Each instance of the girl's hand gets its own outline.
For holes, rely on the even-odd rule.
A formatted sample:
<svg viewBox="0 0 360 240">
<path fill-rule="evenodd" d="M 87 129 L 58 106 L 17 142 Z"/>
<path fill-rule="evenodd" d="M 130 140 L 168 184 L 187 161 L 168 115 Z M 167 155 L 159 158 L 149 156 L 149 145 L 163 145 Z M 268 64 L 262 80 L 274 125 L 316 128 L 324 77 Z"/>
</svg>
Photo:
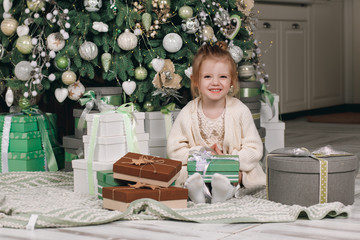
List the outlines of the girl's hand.
<svg viewBox="0 0 360 240">
<path fill-rule="evenodd" d="M 224 155 L 222 151 L 218 148 L 217 144 L 215 144 L 211 146 L 211 150 L 212 148 L 216 153 L 218 155 Z"/>
</svg>

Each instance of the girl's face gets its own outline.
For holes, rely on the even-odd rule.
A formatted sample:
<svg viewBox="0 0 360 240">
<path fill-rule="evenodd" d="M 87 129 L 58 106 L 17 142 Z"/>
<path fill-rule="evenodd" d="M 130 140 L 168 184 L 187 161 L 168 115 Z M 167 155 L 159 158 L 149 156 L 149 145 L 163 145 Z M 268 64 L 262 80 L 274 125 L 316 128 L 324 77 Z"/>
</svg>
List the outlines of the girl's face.
<svg viewBox="0 0 360 240">
<path fill-rule="evenodd" d="M 199 80 L 199 92 L 204 101 L 219 101 L 224 100 L 230 89 L 231 83 L 231 66 L 228 62 L 221 59 L 206 59 L 202 64 L 199 73 L 200 73 Z"/>
</svg>

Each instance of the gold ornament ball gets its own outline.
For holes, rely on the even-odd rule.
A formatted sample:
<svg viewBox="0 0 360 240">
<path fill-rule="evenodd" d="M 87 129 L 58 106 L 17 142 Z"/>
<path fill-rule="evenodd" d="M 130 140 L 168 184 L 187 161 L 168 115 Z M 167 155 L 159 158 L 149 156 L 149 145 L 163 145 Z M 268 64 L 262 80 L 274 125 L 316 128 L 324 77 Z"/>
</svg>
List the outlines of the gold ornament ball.
<svg viewBox="0 0 360 240">
<path fill-rule="evenodd" d="M 21 109 L 28 109 L 31 105 L 30 100 L 27 98 L 23 97 L 22 96 L 19 100 L 18 104 Z"/>
<path fill-rule="evenodd" d="M 185 20 L 192 17 L 193 15 L 193 9 L 190 7 L 186 5 L 185 5 L 181 7 L 178 12 L 180 17 Z"/>
<path fill-rule="evenodd" d="M 18 21 L 13 18 L 5 18 L 1 23 L 1 24 L 0 28 L 4 35 L 9 36 L 13 35 L 15 33 L 18 26 Z"/>
<path fill-rule="evenodd" d="M 147 70 L 146 69 L 146 68 L 139 66 L 141 67 L 137 67 L 135 70 L 135 79 L 140 80 L 145 80 L 148 74 Z"/>
<path fill-rule="evenodd" d="M 249 78 L 254 75 L 255 70 L 253 65 L 251 64 L 243 64 L 245 65 L 240 65 L 238 68 L 238 73 L 240 78 Z"/>
<path fill-rule="evenodd" d="M 165 7 L 171 8 L 171 0 L 159 0 L 158 3 L 159 6 L 162 5 Z"/>
<path fill-rule="evenodd" d="M 27 0 L 27 5 L 30 10 L 34 12 L 42 11 L 42 10 L 45 6 L 45 1 L 43 0 Z"/>
<path fill-rule="evenodd" d="M 76 79 L 76 75 L 73 71 L 69 70 L 67 71 L 66 71 L 62 74 L 62 78 L 61 78 L 63 83 L 67 85 L 71 85 L 71 84 L 75 83 Z"/>
<path fill-rule="evenodd" d="M 203 36 L 207 39 L 205 40 L 208 41 L 212 39 L 213 39 L 214 35 L 214 31 L 212 27 L 208 25 L 207 25 L 203 28 L 202 32 Z"/>
<path fill-rule="evenodd" d="M 27 35 L 25 35 L 20 37 L 19 37 L 16 42 L 16 47 L 20 53 L 25 54 L 29 54 L 31 53 L 33 48 L 31 36 Z"/>
<path fill-rule="evenodd" d="M 148 101 L 145 101 L 143 105 L 144 110 L 148 112 L 150 112 L 154 110 L 154 106 L 153 106 L 152 102 Z"/>
</svg>

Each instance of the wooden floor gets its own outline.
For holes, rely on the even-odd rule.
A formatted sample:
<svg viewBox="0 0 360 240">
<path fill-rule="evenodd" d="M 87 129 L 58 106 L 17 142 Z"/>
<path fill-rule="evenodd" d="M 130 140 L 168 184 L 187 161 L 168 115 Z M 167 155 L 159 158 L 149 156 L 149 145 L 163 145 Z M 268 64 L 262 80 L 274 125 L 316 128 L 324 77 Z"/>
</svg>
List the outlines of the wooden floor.
<svg viewBox="0 0 360 240">
<path fill-rule="evenodd" d="M 348 218 L 323 219 L 318 221 L 302 220 L 298 220 L 292 223 L 256 224 L 201 224 L 170 221 L 120 221 L 104 225 L 72 228 L 48 229 L 40 229 L 33 231 L 0 228 L 0 240 L 19 240 L 26 239 L 47 240 L 51 239 L 72 240 L 82 239 L 91 240 L 98 240 L 102 239 L 113 240 L 124 240 L 169 239 L 173 240 L 180 239 L 204 239 L 208 240 L 217 239 L 231 240 L 240 239 L 245 240 L 250 239 L 252 240 L 257 239 L 276 240 L 285 239 L 289 240 L 308 239 L 320 240 L 327 239 L 341 240 L 356 239 L 360 239 L 360 175 L 359 173 L 356 180 L 355 199 L 351 214 Z M 336 149 L 354 153 L 360 158 L 360 125 L 332 124 L 308 123 L 302 118 L 298 119 L 286 121 L 285 140 L 285 146 L 305 147 L 312 150 L 329 144 Z"/>
</svg>

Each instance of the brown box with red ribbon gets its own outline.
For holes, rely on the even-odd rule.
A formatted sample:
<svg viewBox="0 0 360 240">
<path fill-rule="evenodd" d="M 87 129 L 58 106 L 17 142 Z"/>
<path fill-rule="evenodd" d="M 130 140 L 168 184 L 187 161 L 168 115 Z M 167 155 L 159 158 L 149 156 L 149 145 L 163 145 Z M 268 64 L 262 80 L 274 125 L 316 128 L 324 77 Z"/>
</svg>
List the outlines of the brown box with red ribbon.
<svg viewBox="0 0 360 240">
<path fill-rule="evenodd" d="M 163 187 L 167 187 L 171 185 L 178 177 L 182 166 L 182 162 L 180 161 L 140 154 L 129 152 L 117 161 L 113 166 L 114 178 L 124 180 L 135 182 L 139 182 Z"/>
<path fill-rule="evenodd" d="M 131 202 L 143 198 L 149 198 L 158 201 L 171 208 L 186 208 L 187 206 L 188 190 L 184 188 L 173 187 L 163 188 L 157 188 L 153 189 L 149 188 L 138 188 L 123 186 L 117 187 L 105 187 L 102 189 L 103 203 L 103 207 L 109 209 L 114 210 L 125 211 Z"/>
</svg>

